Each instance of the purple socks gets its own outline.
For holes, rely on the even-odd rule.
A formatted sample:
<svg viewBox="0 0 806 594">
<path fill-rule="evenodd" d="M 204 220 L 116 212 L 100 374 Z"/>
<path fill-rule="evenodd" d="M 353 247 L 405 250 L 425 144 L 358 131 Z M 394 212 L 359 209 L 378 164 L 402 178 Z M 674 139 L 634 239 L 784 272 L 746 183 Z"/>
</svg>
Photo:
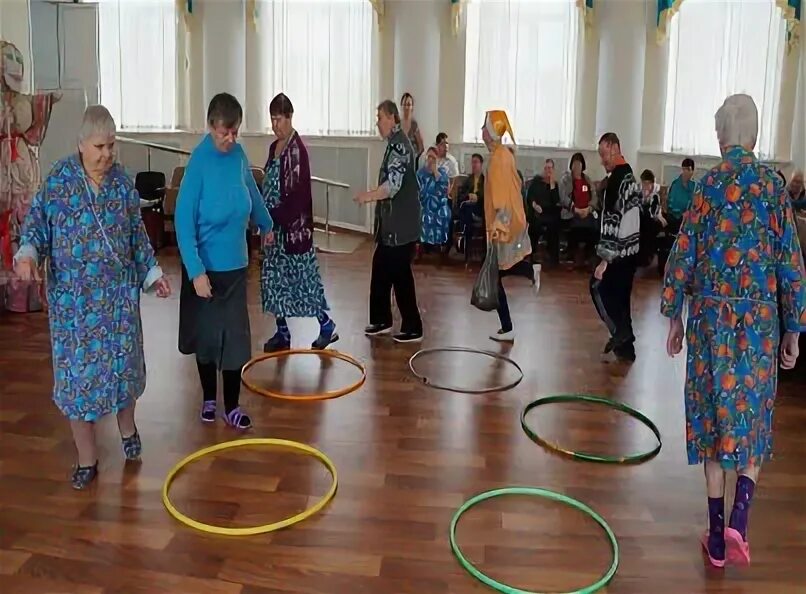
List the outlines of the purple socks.
<svg viewBox="0 0 806 594">
<path fill-rule="evenodd" d="M 711 557 L 716 560 L 725 560 L 724 517 L 724 497 L 716 498 L 708 497 L 709 519 L 708 550 Z"/>
<path fill-rule="evenodd" d="M 741 475 L 737 481 L 733 507 L 728 525 L 742 536 L 743 540 L 747 540 L 746 535 L 749 517 L 749 510 L 754 491 L 755 484 L 749 477 Z"/>
</svg>

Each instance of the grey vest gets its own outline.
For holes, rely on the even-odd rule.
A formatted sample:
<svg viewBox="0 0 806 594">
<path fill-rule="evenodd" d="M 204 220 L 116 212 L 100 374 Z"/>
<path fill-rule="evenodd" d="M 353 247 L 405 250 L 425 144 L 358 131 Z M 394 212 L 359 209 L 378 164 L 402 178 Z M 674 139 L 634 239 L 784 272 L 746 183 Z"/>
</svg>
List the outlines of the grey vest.
<svg viewBox="0 0 806 594">
<path fill-rule="evenodd" d="M 383 245 L 393 247 L 420 241 L 421 219 L 419 195 L 419 184 L 417 180 L 415 169 L 415 155 L 410 141 L 398 126 L 389 139 L 379 174 L 379 186 L 388 180 L 388 167 L 393 144 L 402 146 L 408 157 L 408 162 L 400 189 L 392 198 L 376 202 L 375 209 L 375 228 L 376 240 Z"/>
</svg>

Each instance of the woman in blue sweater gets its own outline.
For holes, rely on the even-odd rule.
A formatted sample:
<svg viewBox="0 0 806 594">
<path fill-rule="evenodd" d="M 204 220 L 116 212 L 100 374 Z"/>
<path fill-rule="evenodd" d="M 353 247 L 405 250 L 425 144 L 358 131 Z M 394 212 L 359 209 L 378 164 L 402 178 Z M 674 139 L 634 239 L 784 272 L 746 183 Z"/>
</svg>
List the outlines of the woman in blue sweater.
<svg viewBox="0 0 806 594">
<path fill-rule="evenodd" d="M 207 117 L 209 132 L 191 154 L 180 188 L 175 215 L 176 232 L 182 261 L 182 283 L 180 298 L 179 350 L 184 354 L 195 354 L 203 393 L 202 422 L 215 422 L 216 411 L 217 371 L 222 373 L 226 424 L 239 429 L 251 428 L 251 419 L 239 408 L 240 370 L 251 357 L 251 337 L 247 306 L 247 278 L 248 250 L 246 234 L 250 221 L 258 226 L 265 239 L 272 230 L 273 223 L 255 183 L 244 150 L 236 141 L 242 118 L 242 109 L 236 98 L 223 92 L 214 97 L 209 105 Z"/>
</svg>

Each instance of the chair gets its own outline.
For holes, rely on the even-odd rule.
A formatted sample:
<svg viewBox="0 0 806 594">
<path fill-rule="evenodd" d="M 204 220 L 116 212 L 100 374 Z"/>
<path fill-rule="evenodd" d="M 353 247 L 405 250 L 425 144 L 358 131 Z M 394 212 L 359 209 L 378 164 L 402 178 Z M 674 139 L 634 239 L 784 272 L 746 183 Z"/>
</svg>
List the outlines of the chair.
<svg viewBox="0 0 806 594">
<path fill-rule="evenodd" d="M 163 203 L 165 243 L 169 245 L 176 245 L 174 218 L 176 203 L 178 196 L 179 188 L 185 172 L 185 167 L 179 166 L 173 170 L 169 186 L 165 190 L 165 197 Z"/>
<path fill-rule="evenodd" d="M 149 238 L 156 252 L 164 246 L 164 205 L 166 180 L 164 173 L 155 171 L 144 171 L 137 174 L 135 178 L 135 187 L 141 199 L 153 202 L 153 204 L 141 206 L 141 212 L 142 218 Z"/>
</svg>

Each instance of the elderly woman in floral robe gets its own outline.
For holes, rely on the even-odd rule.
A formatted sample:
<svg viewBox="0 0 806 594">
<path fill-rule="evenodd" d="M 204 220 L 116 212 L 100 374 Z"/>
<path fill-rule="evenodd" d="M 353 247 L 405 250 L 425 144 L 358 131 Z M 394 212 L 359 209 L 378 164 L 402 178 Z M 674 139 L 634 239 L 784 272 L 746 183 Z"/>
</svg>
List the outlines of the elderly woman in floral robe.
<svg viewBox="0 0 806 594">
<path fill-rule="evenodd" d="M 53 402 L 69 420 L 79 458 L 71 479 L 74 489 L 85 489 L 98 474 L 98 452 L 95 440 L 95 422 L 115 412 L 126 460 L 139 460 L 142 447 L 134 419 L 135 402 L 145 390 L 146 376 L 140 308 L 140 291 L 155 289 L 158 296 L 167 297 L 171 289 L 156 260 L 141 220 L 139 198 L 131 179 L 114 159 L 115 123 L 104 106 L 88 107 L 79 134 L 79 152 L 55 164 L 26 215 L 14 269 L 24 282 L 37 278 L 37 266 L 47 259 L 49 315 L 54 377 Z"/>
<path fill-rule="evenodd" d="M 682 313 L 685 295 L 690 297 L 686 341 L 688 346 L 685 397 L 688 464 L 704 463 L 708 496 L 709 528 L 700 540 L 713 566 L 722 567 L 728 563 L 747 564 L 751 560 L 747 535 L 750 506 L 761 465 L 772 457 L 772 425 L 778 366 L 793 368 L 798 355 L 798 338 L 806 322 L 806 293 L 803 282 L 803 262 L 790 203 L 778 174 L 758 161 L 753 151 L 758 135 L 758 114 L 755 102 L 747 95 L 730 96 L 716 114 L 716 129 L 723 161 L 706 174 L 697 188 L 667 263 L 661 311 L 671 321 L 666 350 L 672 357 L 682 350 L 683 333 Z M 738 473 L 733 507 L 727 529 L 724 520 L 725 470 Z"/>
</svg>

